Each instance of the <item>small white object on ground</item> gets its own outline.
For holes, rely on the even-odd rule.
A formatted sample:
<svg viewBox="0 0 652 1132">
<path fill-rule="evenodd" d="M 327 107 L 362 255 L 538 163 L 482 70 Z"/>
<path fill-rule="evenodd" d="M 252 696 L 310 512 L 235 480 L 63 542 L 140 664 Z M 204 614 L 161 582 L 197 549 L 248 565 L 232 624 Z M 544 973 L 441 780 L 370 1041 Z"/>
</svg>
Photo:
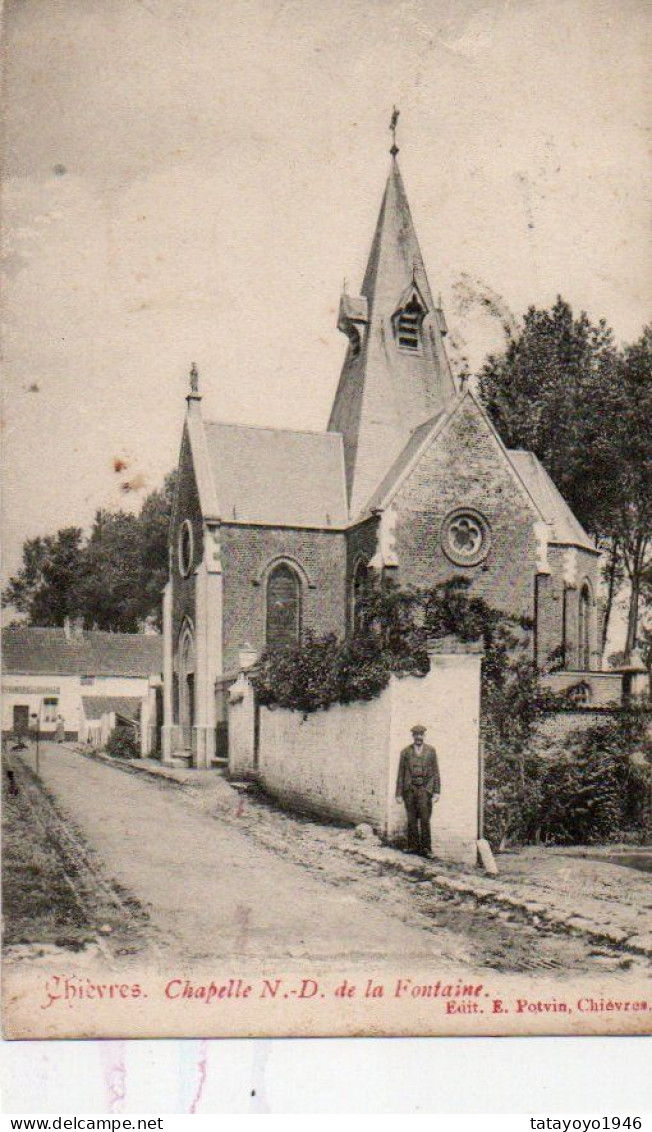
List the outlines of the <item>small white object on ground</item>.
<svg viewBox="0 0 652 1132">
<path fill-rule="evenodd" d="M 480 839 L 476 842 L 481 865 L 489 875 L 498 875 L 498 869 L 490 845 L 486 839 Z"/>
<path fill-rule="evenodd" d="M 354 836 L 360 840 L 366 840 L 374 837 L 374 832 L 372 826 L 366 823 L 362 823 L 357 825 L 354 831 Z"/>
</svg>

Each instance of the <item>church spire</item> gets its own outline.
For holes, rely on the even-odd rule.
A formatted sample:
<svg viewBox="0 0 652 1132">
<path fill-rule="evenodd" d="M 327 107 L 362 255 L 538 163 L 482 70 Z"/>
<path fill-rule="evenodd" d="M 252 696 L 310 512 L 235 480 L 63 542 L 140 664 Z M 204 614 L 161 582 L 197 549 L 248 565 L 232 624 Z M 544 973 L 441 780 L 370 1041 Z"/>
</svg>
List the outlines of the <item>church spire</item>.
<svg viewBox="0 0 652 1132">
<path fill-rule="evenodd" d="M 456 394 L 443 340 L 446 328 L 440 301 L 434 304 L 397 159 L 396 128 L 399 111 L 394 107 L 390 127 L 392 132 L 391 165 L 359 297 L 342 294 L 338 326 L 350 339 L 329 423 L 329 430 L 343 433 L 350 512 L 354 518 L 364 507 L 375 488 L 419 425 L 446 407 Z"/>
</svg>

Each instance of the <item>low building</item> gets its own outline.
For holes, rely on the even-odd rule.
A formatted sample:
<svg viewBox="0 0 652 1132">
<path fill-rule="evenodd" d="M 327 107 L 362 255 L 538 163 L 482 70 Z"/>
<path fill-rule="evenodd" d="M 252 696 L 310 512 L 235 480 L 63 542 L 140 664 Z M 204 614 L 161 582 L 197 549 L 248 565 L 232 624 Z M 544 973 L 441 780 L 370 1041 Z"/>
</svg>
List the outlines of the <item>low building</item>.
<svg viewBox="0 0 652 1132">
<path fill-rule="evenodd" d="M 79 741 L 97 748 L 105 747 L 109 737 L 116 727 L 126 728 L 141 736 L 141 747 L 146 730 L 141 727 L 143 700 L 136 696 L 82 696 L 82 711 Z"/>
<path fill-rule="evenodd" d="M 139 726 L 142 754 L 158 751 L 161 719 L 162 657 L 162 637 L 153 635 L 85 631 L 69 624 L 62 628 L 12 627 L 2 631 L 2 737 L 40 733 L 40 737 L 53 738 L 62 731 L 67 740 L 87 742 L 101 736 L 104 740 L 112 717 L 118 713 Z"/>
</svg>

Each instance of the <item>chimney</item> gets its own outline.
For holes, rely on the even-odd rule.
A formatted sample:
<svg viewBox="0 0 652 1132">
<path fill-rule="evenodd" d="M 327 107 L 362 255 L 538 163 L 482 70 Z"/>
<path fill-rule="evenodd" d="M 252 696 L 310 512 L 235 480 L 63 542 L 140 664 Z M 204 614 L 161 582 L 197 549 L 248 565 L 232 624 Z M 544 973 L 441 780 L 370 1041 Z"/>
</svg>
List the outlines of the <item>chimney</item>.
<svg viewBox="0 0 652 1132">
<path fill-rule="evenodd" d="M 66 640 L 70 641 L 83 639 L 83 618 L 79 617 L 72 618 L 69 616 L 64 617 L 64 623 L 63 627 Z"/>
</svg>

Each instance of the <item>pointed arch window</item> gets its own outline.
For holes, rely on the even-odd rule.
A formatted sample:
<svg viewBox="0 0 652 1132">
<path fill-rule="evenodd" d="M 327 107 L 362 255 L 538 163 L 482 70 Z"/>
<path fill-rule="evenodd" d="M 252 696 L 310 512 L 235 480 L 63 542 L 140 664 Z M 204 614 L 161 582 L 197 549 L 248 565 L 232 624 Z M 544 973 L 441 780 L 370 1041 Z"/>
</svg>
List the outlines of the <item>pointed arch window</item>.
<svg viewBox="0 0 652 1132">
<path fill-rule="evenodd" d="M 297 572 L 285 562 L 281 562 L 272 569 L 268 577 L 266 591 L 266 643 L 268 648 L 280 648 L 290 646 L 299 642 L 301 635 L 301 584 Z"/>
<path fill-rule="evenodd" d="M 579 598 L 578 637 L 578 653 L 579 669 L 584 670 L 589 670 L 591 661 L 590 634 L 591 592 L 587 582 L 582 587 Z"/>
</svg>

